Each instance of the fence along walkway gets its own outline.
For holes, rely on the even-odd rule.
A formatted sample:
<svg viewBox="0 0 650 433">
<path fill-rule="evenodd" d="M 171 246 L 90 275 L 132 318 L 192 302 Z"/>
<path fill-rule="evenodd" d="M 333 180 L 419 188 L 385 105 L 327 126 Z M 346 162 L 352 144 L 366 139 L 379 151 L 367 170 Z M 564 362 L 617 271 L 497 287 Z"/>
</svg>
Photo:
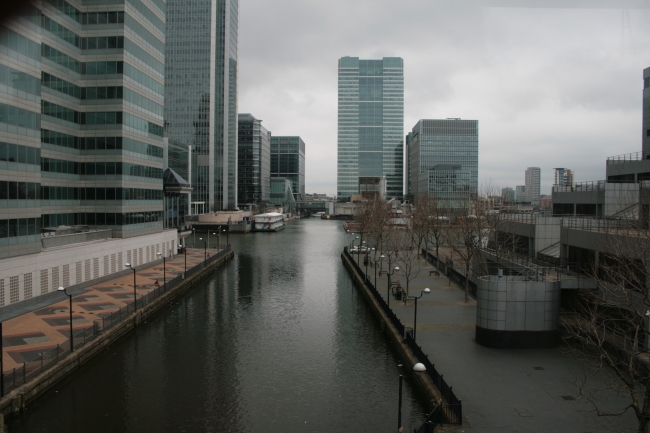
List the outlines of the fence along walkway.
<svg viewBox="0 0 650 433">
<path fill-rule="evenodd" d="M 74 348 L 76 349 L 91 341 L 104 331 L 108 330 L 122 321 L 134 312 L 134 305 L 141 309 L 156 299 L 177 287 L 184 280 L 194 275 L 202 270 L 207 266 L 223 257 L 231 251 L 231 247 L 227 246 L 226 248 L 211 256 L 201 263 L 188 270 L 184 275 L 182 273 L 137 299 L 135 303 L 132 301 L 111 314 L 94 320 L 92 325 L 78 332 L 73 334 Z M 31 378 L 41 373 L 54 365 L 66 355 L 70 353 L 70 338 L 63 343 L 38 355 L 35 359 L 29 362 L 24 362 L 21 367 L 15 368 L 10 372 L 2 375 L 2 383 L 0 387 L 0 395 L 4 395 L 8 392 L 25 383 Z"/>
<path fill-rule="evenodd" d="M 436 407 L 427 417 L 425 423 L 415 432 L 420 433 L 433 432 L 435 425 L 443 423 L 460 425 L 462 422 L 462 401 L 456 397 L 451 387 L 447 384 L 442 375 L 437 372 L 433 363 L 430 362 L 427 355 L 423 352 L 420 346 L 416 344 L 409 332 L 406 332 L 406 328 L 388 305 L 375 287 L 366 277 L 365 280 L 365 285 L 380 306 L 400 335 L 404 336 L 406 343 L 411 350 L 418 361 L 426 367 L 426 372 L 442 395 L 444 402 Z M 353 265 L 357 273 L 361 275 L 365 275 L 358 264 L 350 254 L 347 245 L 344 249 L 344 253 Z"/>
</svg>

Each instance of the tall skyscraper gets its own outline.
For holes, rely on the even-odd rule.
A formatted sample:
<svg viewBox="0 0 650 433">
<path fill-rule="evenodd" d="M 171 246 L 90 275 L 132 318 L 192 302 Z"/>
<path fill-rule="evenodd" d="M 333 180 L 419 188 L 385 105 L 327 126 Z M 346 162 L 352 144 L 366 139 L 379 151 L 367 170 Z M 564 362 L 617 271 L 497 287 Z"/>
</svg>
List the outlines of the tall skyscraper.
<svg viewBox="0 0 650 433">
<path fill-rule="evenodd" d="M 555 168 L 554 177 L 554 185 L 561 186 L 569 187 L 573 186 L 573 178 L 574 174 L 572 170 L 563 168 Z"/>
<path fill-rule="evenodd" d="M 177 140 L 192 146 L 192 202 L 205 203 L 205 211 L 231 209 L 237 207 L 237 148 L 238 0 L 169 0 L 167 6 L 165 85 L 165 130 Z"/>
<path fill-rule="evenodd" d="M 357 57 L 343 57 L 339 59 L 338 80 L 338 140 L 337 193 L 339 200 L 349 199 L 352 194 L 359 194 L 359 177 L 386 177 L 387 189 L 387 198 L 402 198 L 404 192 L 404 158 L 403 153 L 404 123 L 404 93 L 403 58 L 387 57 L 377 60 L 361 60 Z"/>
<path fill-rule="evenodd" d="M 271 177 L 278 177 L 291 179 L 293 191 L 296 200 L 300 200 L 305 198 L 305 142 L 298 136 L 271 136 Z"/>
<path fill-rule="evenodd" d="M 410 183 L 412 196 L 415 201 L 424 194 L 441 199 L 453 207 L 465 207 L 471 197 L 478 193 L 478 120 L 453 119 L 429 119 L 421 120 L 413 127 L 412 132 L 407 136 L 410 165 Z"/>
<path fill-rule="evenodd" d="M 649 159 L 646 155 L 650 155 L 650 68 L 645 68 L 643 71 L 643 155 L 643 159 Z"/>
<path fill-rule="evenodd" d="M 525 177 L 526 195 L 527 201 L 536 206 L 539 202 L 540 196 L 540 185 L 541 171 L 539 167 L 528 167 L 525 172 Z"/>
<path fill-rule="evenodd" d="M 270 198 L 270 172 L 271 162 L 270 141 L 271 133 L 262 125 L 262 121 L 249 114 L 239 114 L 238 119 L 238 201 L 239 205 L 256 204 L 260 202 L 268 202 Z"/>
</svg>

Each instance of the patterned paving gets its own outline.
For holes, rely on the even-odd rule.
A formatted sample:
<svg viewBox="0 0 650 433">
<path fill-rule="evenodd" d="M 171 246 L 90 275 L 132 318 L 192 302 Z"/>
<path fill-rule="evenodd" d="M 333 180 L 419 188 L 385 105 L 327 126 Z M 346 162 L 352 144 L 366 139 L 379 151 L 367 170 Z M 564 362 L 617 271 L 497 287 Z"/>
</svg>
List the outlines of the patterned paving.
<svg viewBox="0 0 650 433">
<path fill-rule="evenodd" d="M 15 368 L 21 368 L 24 362 L 32 361 L 42 353 L 50 350 L 67 341 L 69 337 L 70 318 L 69 299 L 65 300 L 15 318 L 3 323 L 2 348 L 5 356 L 2 371 L 9 373 Z M 133 273 L 88 287 L 73 297 L 72 314 L 73 332 L 77 333 L 86 328 L 92 326 L 93 322 L 133 302 Z M 138 298 L 153 290 L 155 281 L 162 285 L 165 272 L 162 263 L 149 267 L 145 265 L 136 267 L 136 294 Z M 166 279 L 170 280 L 183 271 L 185 266 L 185 257 L 181 255 L 166 261 Z M 202 263 L 204 256 L 203 249 L 191 249 L 187 248 L 187 270 Z M 217 252 L 212 250 L 212 254 Z"/>
</svg>

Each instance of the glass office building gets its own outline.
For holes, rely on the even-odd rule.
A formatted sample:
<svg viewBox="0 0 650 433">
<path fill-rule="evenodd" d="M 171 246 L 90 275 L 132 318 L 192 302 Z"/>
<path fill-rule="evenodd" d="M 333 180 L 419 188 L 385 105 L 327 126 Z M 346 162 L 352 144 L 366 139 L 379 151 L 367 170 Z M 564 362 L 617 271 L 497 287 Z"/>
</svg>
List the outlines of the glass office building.
<svg viewBox="0 0 650 433">
<path fill-rule="evenodd" d="M 176 139 L 192 147 L 192 202 L 206 211 L 232 209 L 237 206 L 237 144 L 238 0 L 169 0 L 167 6 L 165 85 L 165 130 Z"/>
<path fill-rule="evenodd" d="M 163 116 L 165 0 L 96 0 L 91 4 L 62 0 L 47 0 L 27 6 L 22 13 L 0 26 L 0 207 L 0 258 L 41 252 L 41 229 L 63 225 L 85 225 L 97 229 L 113 229 L 113 237 L 130 237 L 162 231 Z"/>
<path fill-rule="evenodd" d="M 478 120 L 444 119 L 425 119 L 418 122 L 407 137 L 407 146 L 409 154 L 409 183 L 412 196 L 416 200 L 424 194 L 443 200 L 450 207 L 465 207 L 471 197 L 476 195 L 478 191 Z"/>
<path fill-rule="evenodd" d="M 297 200 L 302 200 L 305 196 L 305 142 L 298 136 L 271 136 L 271 177 L 287 178 L 292 180 L 292 185 L 294 196 Z"/>
<path fill-rule="evenodd" d="M 395 57 L 387 57 L 377 60 L 361 60 L 357 57 L 343 57 L 339 59 L 338 102 L 338 150 L 337 173 L 337 194 L 340 201 L 348 200 L 352 194 L 358 194 L 359 186 L 359 177 L 386 177 L 387 198 L 402 198 L 404 193 L 403 177 L 404 92 L 403 59 Z"/>
<path fill-rule="evenodd" d="M 255 204 L 269 201 L 271 178 L 270 172 L 271 162 L 270 142 L 271 134 L 261 123 L 262 121 L 249 114 L 239 114 L 238 123 L 238 202 L 240 206 L 248 204 Z"/>
</svg>

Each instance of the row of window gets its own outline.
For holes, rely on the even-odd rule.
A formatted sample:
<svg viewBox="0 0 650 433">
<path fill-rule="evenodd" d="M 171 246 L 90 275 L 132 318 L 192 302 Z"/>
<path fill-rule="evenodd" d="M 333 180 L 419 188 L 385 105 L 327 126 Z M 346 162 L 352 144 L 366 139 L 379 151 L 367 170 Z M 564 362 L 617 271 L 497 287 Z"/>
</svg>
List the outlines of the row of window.
<svg viewBox="0 0 650 433">
<path fill-rule="evenodd" d="M 10 143 L 0 142 L 0 161 L 4 161 L 21 163 L 37 165 L 40 164 L 41 156 L 41 150 L 38 148 L 31 147 Z"/>
<path fill-rule="evenodd" d="M 0 238 L 14 237 L 31 235 L 40 234 L 41 230 L 41 218 L 22 218 L 20 219 L 6 219 L 0 220 Z"/>
<path fill-rule="evenodd" d="M 162 54 L 166 53 L 165 52 L 165 43 L 156 37 L 147 29 L 135 19 L 131 16 L 127 14 L 126 21 L 126 26 L 130 28 L 141 40 L 147 43 Z"/>
<path fill-rule="evenodd" d="M 163 211 L 150 211 L 148 212 L 112 213 L 80 213 L 52 214 L 42 215 L 42 222 L 44 227 L 55 227 L 61 225 L 82 225 L 115 226 L 148 223 L 162 221 L 163 215 Z"/>
<path fill-rule="evenodd" d="M 124 99 L 136 105 L 163 117 L 163 106 L 137 93 L 119 86 L 87 87 L 79 87 L 67 81 L 44 72 L 42 74 L 42 84 L 44 86 L 76 98 L 83 100 L 99 100 Z"/>
<path fill-rule="evenodd" d="M 41 61 L 41 48 L 39 44 L 13 31 L 3 27 L 0 27 L 0 46 L 3 46 L 24 55 L 37 61 Z"/>
<path fill-rule="evenodd" d="M 25 182 L 0 181 L 0 200 L 24 200 L 28 199 L 33 200 L 38 200 L 41 196 L 41 183 Z"/>
<path fill-rule="evenodd" d="M 160 201 L 163 197 L 163 191 L 159 190 L 135 188 L 93 188 L 42 186 L 42 199 L 45 200 L 153 200 Z"/>
<path fill-rule="evenodd" d="M 102 125 L 123 124 L 147 133 L 159 136 L 163 135 L 163 127 L 129 114 L 120 112 L 81 112 L 46 101 L 42 100 L 41 103 L 41 114 L 51 116 L 66 121 L 82 125 Z"/>
<path fill-rule="evenodd" d="M 128 175 L 156 179 L 162 179 L 163 170 L 158 168 L 128 163 L 116 162 L 78 162 L 62 160 L 51 158 L 41 158 L 41 172 L 50 172 L 79 175 Z"/>
<path fill-rule="evenodd" d="M 125 51 L 133 55 L 146 66 L 158 72 L 163 76 L 165 72 L 164 64 L 155 58 L 139 46 L 133 42 L 127 39 L 125 43 Z"/>
<path fill-rule="evenodd" d="M 12 88 L 26 92 L 39 97 L 41 93 L 41 84 L 38 78 L 4 65 L 0 64 L 0 83 Z"/>
<path fill-rule="evenodd" d="M 42 142 L 59 146 L 82 150 L 119 150 L 121 149 L 155 157 L 163 158 L 163 148 L 128 138 L 118 137 L 78 137 L 54 131 L 41 129 L 41 138 Z"/>
<path fill-rule="evenodd" d="M 41 116 L 40 114 L 12 106 L 0 103 L 0 123 L 4 123 L 12 125 L 36 130 L 40 129 Z"/>
</svg>

